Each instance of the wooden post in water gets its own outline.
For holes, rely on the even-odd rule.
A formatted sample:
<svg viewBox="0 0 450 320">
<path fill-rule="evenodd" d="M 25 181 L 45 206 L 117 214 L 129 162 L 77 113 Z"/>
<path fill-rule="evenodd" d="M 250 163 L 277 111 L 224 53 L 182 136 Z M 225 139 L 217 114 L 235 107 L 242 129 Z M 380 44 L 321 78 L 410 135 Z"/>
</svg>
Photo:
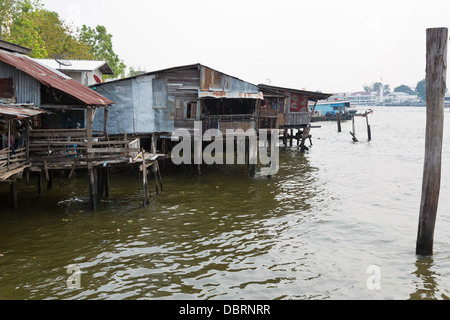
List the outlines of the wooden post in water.
<svg viewBox="0 0 450 320">
<path fill-rule="evenodd" d="M 369 112 L 366 111 L 365 115 L 366 119 L 367 127 L 368 137 L 368 141 L 371 141 L 372 138 L 371 133 L 371 126 L 369 124 L 368 115 L 369 117 Z"/>
<path fill-rule="evenodd" d="M 88 152 L 93 148 L 92 122 L 93 111 L 91 107 L 86 110 L 86 120 L 87 142 L 87 150 L 88 148 L 87 156 L 87 160 L 88 172 L 90 188 L 90 201 L 92 210 L 97 211 L 97 202 L 96 173 L 94 170 L 92 161 L 93 155 Z"/>
<path fill-rule="evenodd" d="M 351 136 L 352 135 L 354 143 L 355 142 L 359 142 L 357 138 L 356 139 L 355 121 L 355 117 L 353 114 L 352 119 L 352 126 L 353 132 L 350 132 Z"/>
<path fill-rule="evenodd" d="M 92 210 L 96 211 L 97 209 L 97 192 L 95 180 L 96 180 L 94 169 L 92 165 L 92 163 L 88 163 L 88 170 L 90 189 L 90 201 Z"/>
<path fill-rule="evenodd" d="M 148 186 L 147 166 L 146 164 L 145 155 L 145 150 L 142 150 L 142 165 L 143 185 L 143 197 L 144 195 L 143 202 L 143 207 L 146 208 L 146 207 L 150 202 Z"/>
<path fill-rule="evenodd" d="M 110 185 L 109 187 L 110 181 L 110 168 L 107 166 L 106 168 L 105 166 L 103 178 L 104 180 L 104 196 L 107 198 L 109 198 L 110 190 Z"/>
<path fill-rule="evenodd" d="M 427 113 L 425 154 L 424 169 L 419 221 L 416 249 L 416 254 L 428 256 L 433 254 L 434 233 L 440 190 L 442 149 L 443 137 L 444 113 L 444 103 L 446 87 L 448 28 L 433 28 L 427 30 L 427 60 L 426 75 L 427 97 Z"/>
<path fill-rule="evenodd" d="M 159 195 L 159 188 L 158 169 L 158 160 L 157 157 L 153 165 L 152 166 L 152 172 L 154 175 L 155 181 L 155 185 L 156 195 Z M 157 155 L 157 138 L 155 134 L 153 134 L 152 137 L 152 154 L 155 158 Z"/>
<path fill-rule="evenodd" d="M 339 106 L 339 111 L 337 115 L 337 120 L 338 132 L 340 133 L 342 132 L 341 121 L 341 112 L 342 108 L 340 107 Z"/>
</svg>

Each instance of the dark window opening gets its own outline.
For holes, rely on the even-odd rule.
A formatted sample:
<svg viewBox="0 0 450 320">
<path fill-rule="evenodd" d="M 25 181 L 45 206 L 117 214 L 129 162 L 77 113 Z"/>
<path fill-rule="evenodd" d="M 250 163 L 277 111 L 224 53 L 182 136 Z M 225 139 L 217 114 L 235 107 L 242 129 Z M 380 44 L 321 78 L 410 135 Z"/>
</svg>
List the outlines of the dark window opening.
<svg viewBox="0 0 450 320">
<path fill-rule="evenodd" d="M 197 119 L 197 102 L 191 102 L 187 104 L 187 114 L 186 118 L 189 119 Z"/>
<path fill-rule="evenodd" d="M 256 104 L 254 99 L 205 99 L 203 101 L 202 116 L 217 115 L 251 115 L 255 113 L 255 104 Z"/>
</svg>

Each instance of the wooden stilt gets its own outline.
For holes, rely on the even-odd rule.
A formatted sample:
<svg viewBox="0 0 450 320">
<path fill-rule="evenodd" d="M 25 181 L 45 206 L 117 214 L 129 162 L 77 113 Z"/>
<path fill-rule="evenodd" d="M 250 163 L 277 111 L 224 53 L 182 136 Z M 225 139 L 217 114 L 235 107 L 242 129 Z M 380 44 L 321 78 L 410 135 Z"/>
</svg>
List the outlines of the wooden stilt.
<svg viewBox="0 0 450 320">
<path fill-rule="evenodd" d="M 47 173 L 47 178 L 48 176 L 47 183 L 47 190 L 51 190 L 53 187 L 53 171 L 51 170 L 50 169 Z"/>
<path fill-rule="evenodd" d="M 88 170 L 90 189 L 90 201 L 92 210 L 96 211 L 97 209 L 97 197 L 96 192 L 95 179 L 94 170 L 92 166 L 92 164 L 88 164 Z"/>
<path fill-rule="evenodd" d="M 160 162 L 156 161 L 157 169 L 157 173 L 158 177 L 161 190 L 162 192 L 163 190 L 163 184 L 162 179 L 161 172 L 160 168 L 159 163 Z"/>
<path fill-rule="evenodd" d="M 354 131 L 349 133 L 353 136 L 352 137 L 354 142 L 359 142 L 357 138 L 356 139 L 355 124 L 355 118 L 353 115 L 352 120 L 352 130 Z"/>
<path fill-rule="evenodd" d="M 342 109 L 343 108 L 339 107 L 339 111 L 337 115 L 337 120 L 338 132 L 340 133 L 342 132 L 341 121 L 341 115 Z"/>
<path fill-rule="evenodd" d="M 16 178 L 13 178 L 13 179 L 10 185 L 10 200 L 11 208 L 16 209 L 18 208 L 17 193 L 17 183 Z"/>
<path fill-rule="evenodd" d="M 60 187 L 61 189 L 66 187 L 66 182 L 64 180 L 64 171 L 61 170 L 60 173 Z"/>
<path fill-rule="evenodd" d="M 306 145 L 306 141 L 310 136 L 311 125 L 308 125 L 308 127 L 304 129 L 303 133 L 302 140 L 300 147 L 301 154 L 302 153 L 304 153 L 307 149 Z"/>
<path fill-rule="evenodd" d="M 100 168 L 96 169 L 97 190 L 97 195 L 98 201 L 100 201 L 103 194 L 104 189 L 103 186 L 103 168 Z"/>
<path fill-rule="evenodd" d="M 71 170 L 68 178 L 71 179 L 75 171 L 77 163 L 78 160 L 76 158 L 75 160 Z"/>
<path fill-rule="evenodd" d="M 368 120 L 369 113 L 366 111 L 365 115 L 366 119 L 367 129 L 368 137 L 368 141 L 371 141 L 372 139 L 371 131 L 371 127 L 369 123 L 369 118 Z"/>
<path fill-rule="evenodd" d="M 252 143 L 252 141 L 249 137 L 248 141 L 249 143 L 249 176 L 251 177 L 255 177 L 256 169 L 256 161 L 258 153 L 258 147 L 257 143 Z"/>
<path fill-rule="evenodd" d="M 423 179 L 418 232 L 416 248 L 416 255 L 433 255 L 434 233 L 439 199 L 441 178 L 441 167 L 444 121 L 444 103 L 446 87 L 447 61 L 447 54 L 448 32 L 448 28 L 433 28 L 427 30 L 427 66 L 426 71 L 427 103 L 426 138 L 424 169 Z"/>
<path fill-rule="evenodd" d="M 93 169 L 94 173 L 94 182 L 95 198 L 94 198 L 97 204 L 101 203 L 100 202 L 100 195 L 98 191 L 98 183 L 99 185 L 98 176 L 98 169 L 94 167 Z"/>
<path fill-rule="evenodd" d="M 110 190 L 110 185 L 109 187 L 110 181 L 110 168 L 108 167 L 105 168 L 104 177 L 105 181 L 104 186 L 105 187 L 104 194 L 106 198 L 109 198 Z"/>
<path fill-rule="evenodd" d="M 290 147 L 294 146 L 293 145 L 293 129 L 291 129 L 290 132 L 290 138 L 289 136 L 290 143 Z"/>
<path fill-rule="evenodd" d="M 148 184 L 147 169 L 145 157 L 145 150 L 143 150 L 142 153 L 143 154 L 142 159 L 142 169 L 143 175 L 142 173 L 143 179 L 143 207 L 146 208 L 146 207 L 149 203 L 149 195 Z"/>
</svg>

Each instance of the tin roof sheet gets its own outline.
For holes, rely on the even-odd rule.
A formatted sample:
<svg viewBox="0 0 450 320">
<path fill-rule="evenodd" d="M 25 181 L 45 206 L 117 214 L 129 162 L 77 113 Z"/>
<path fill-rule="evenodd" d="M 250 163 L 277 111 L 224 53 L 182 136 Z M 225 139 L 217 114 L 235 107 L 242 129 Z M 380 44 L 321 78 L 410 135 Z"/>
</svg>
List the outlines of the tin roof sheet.
<svg viewBox="0 0 450 320">
<path fill-rule="evenodd" d="M 35 116 L 43 113 L 47 113 L 45 111 L 35 107 L 30 106 L 18 105 L 14 105 L 0 104 L 0 115 L 6 115 L 15 117 L 20 118 L 27 118 Z"/>
<path fill-rule="evenodd" d="M 9 52 L 0 49 L 0 61 L 13 66 L 29 75 L 44 85 L 61 91 L 71 96 L 86 105 L 97 106 L 106 106 L 115 103 L 91 89 L 53 69 L 37 61 L 22 54 Z"/>
<path fill-rule="evenodd" d="M 302 95 L 307 96 L 309 101 L 315 101 L 326 100 L 332 96 L 333 94 L 324 93 L 318 92 L 314 92 L 308 91 L 289 88 L 279 87 L 268 85 L 260 84 L 259 87 L 263 90 L 267 89 L 268 90 L 274 91 L 280 93 L 288 92 Z"/>
<path fill-rule="evenodd" d="M 113 71 L 109 64 L 105 61 L 91 60 L 67 60 L 71 65 L 63 65 L 53 59 L 34 59 L 37 61 L 41 62 L 46 65 L 54 69 L 61 71 L 71 71 L 86 72 L 90 72 L 94 71 L 98 69 L 104 74 L 109 75 L 114 75 Z"/>
</svg>

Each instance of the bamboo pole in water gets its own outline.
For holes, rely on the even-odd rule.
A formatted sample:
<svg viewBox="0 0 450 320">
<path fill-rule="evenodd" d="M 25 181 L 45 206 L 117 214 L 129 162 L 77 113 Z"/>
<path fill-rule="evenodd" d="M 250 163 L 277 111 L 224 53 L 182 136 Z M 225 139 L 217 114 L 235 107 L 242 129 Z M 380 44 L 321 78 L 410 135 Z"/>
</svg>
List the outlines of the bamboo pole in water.
<svg viewBox="0 0 450 320">
<path fill-rule="evenodd" d="M 433 254 L 434 233 L 436 220 L 440 189 L 443 133 L 444 117 L 444 104 L 446 85 L 448 28 L 433 28 L 427 30 L 427 63 L 426 74 L 427 96 L 427 114 L 425 155 L 423 181 L 418 232 L 416 248 L 416 254 L 428 256 Z"/>
</svg>

